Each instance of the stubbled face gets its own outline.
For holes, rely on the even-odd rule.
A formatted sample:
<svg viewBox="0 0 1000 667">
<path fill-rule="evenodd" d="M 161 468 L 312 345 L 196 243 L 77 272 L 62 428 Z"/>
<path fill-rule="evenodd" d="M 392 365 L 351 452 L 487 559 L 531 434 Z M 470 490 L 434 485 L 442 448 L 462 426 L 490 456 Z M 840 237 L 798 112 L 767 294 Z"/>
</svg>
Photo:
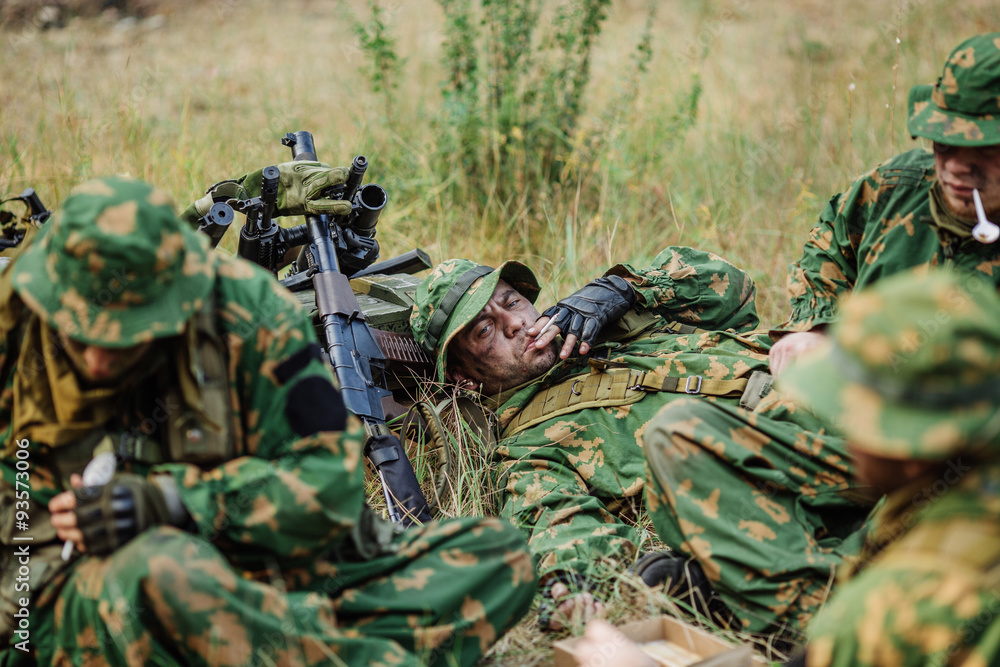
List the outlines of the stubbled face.
<svg viewBox="0 0 1000 667">
<path fill-rule="evenodd" d="M 153 343 L 146 343 L 126 348 L 106 348 L 82 343 L 69 338 L 60 332 L 59 337 L 66 355 L 79 376 L 88 384 L 102 386 L 115 384 L 145 359 Z"/>
<path fill-rule="evenodd" d="M 934 149 L 936 173 L 944 194 L 945 201 L 953 213 L 959 217 L 971 220 L 976 220 L 972 189 L 978 188 L 987 217 L 1000 225 L 1000 144 L 991 146 L 967 147 L 951 146 L 935 142 Z"/>
<path fill-rule="evenodd" d="M 557 362 L 557 348 L 554 342 L 541 350 L 531 346 L 535 339 L 524 332 L 539 318 L 539 314 L 530 301 L 504 280 L 500 280 L 490 300 L 476 318 L 458 333 L 449 345 L 449 360 L 448 379 L 470 389 L 482 387 L 482 394 L 493 394 L 520 385 L 547 372 Z"/>
</svg>

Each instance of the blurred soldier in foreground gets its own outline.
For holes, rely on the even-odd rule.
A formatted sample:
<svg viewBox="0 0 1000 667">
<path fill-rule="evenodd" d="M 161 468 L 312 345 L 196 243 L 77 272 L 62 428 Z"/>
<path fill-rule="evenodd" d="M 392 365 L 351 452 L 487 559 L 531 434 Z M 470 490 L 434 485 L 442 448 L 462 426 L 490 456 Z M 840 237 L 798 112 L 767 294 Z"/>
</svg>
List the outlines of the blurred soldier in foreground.
<svg viewBox="0 0 1000 667">
<path fill-rule="evenodd" d="M 779 382 L 781 388 L 845 430 L 857 476 L 890 494 L 876 514 L 861 557 L 840 572 L 844 580 L 808 628 L 810 639 L 805 653 L 790 664 L 811 667 L 905 667 L 923 665 L 995 665 L 1000 655 L 1000 466 L 995 453 L 1000 434 L 1000 300 L 991 284 L 976 276 L 934 270 L 927 275 L 901 274 L 848 298 L 825 346 L 791 364 Z M 593 658 L 580 664 L 650 667 L 655 664 L 618 630 L 600 622 L 589 624 L 576 652 Z"/>
<path fill-rule="evenodd" d="M 997 456 L 1000 426 L 1000 303 L 993 285 L 978 277 L 936 270 L 924 276 L 898 275 L 848 300 L 826 346 L 789 367 L 781 382 L 794 397 L 845 429 L 857 476 L 890 494 L 877 513 L 860 561 L 843 572 L 845 580 L 809 629 L 810 638 L 804 661 L 807 666 L 994 665 L 1000 661 L 1000 466 Z"/>
<path fill-rule="evenodd" d="M 675 594 L 712 599 L 714 587 L 742 630 L 761 632 L 800 628 L 823 601 L 837 566 L 861 547 L 857 529 L 871 507 L 853 498 L 844 444 L 802 409 L 795 411 L 778 396 L 768 396 L 755 412 L 749 412 L 768 391 L 766 332 L 752 332 L 757 323 L 752 280 L 720 257 L 686 247 L 666 248 L 646 270 L 620 264 L 540 316 L 533 305 L 540 289 L 529 268 L 512 260 L 495 269 L 464 259 L 442 262 L 417 289 L 411 323 L 416 338 L 437 361 L 437 379 L 479 393 L 499 417 L 502 438 L 493 456 L 500 465 L 501 514 L 525 530 L 547 593 L 543 602 L 555 613 L 541 622 L 557 629 L 575 614 L 584 617 L 602 613 L 602 603 L 588 590 L 635 561 L 641 542 L 635 523 L 646 488 L 649 509 L 662 539 L 675 551 L 648 554 L 634 568 L 649 585 L 670 581 Z M 683 450 L 700 467 L 667 497 L 647 486 L 646 456 L 671 444 L 657 414 L 664 405 L 693 396 L 703 397 L 692 402 L 741 425 Z M 566 338 L 561 348 L 554 339 L 560 333 Z"/>
<path fill-rule="evenodd" d="M 974 190 L 978 192 L 985 218 L 1000 222 L 1000 31 L 974 37 L 960 44 L 947 58 L 937 85 L 914 85 L 909 94 L 909 132 L 933 141 L 933 152 L 920 148 L 895 156 L 856 181 L 849 190 L 830 199 L 804 248 L 803 257 L 790 268 L 789 289 L 792 311 L 787 321 L 772 331 L 771 369 L 777 375 L 788 360 L 822 343 L 827 325 L 834 321 L 836 303 L 851 290 L 862 288 L 887 276 L 910 268 L 946 265 L 967 273 L 979 274 L 995 284 L 1000 284 L 1000 229 L 978 223 Z"/>
<path fill-rule="evenodd" d="M 268 274 L 246 262 L 209 251 L 207 239 L 179 221 L 166 195 L 141 182 L 112 178 L 81 184 L 0 278 L 0 435 L 2 579 L 0 663 L 240 665 L 251 664 L 470 665 L 526 611 L 536 585 L 521 535 L 497 519 L 466 519 L 435 523 L 399 535 L 365 506 L 361 430 L 344 408 L 309 322 L 295 300 Z M 93 467 L 101 463 L 114 477 L 93 479 Z"/>
</svg>

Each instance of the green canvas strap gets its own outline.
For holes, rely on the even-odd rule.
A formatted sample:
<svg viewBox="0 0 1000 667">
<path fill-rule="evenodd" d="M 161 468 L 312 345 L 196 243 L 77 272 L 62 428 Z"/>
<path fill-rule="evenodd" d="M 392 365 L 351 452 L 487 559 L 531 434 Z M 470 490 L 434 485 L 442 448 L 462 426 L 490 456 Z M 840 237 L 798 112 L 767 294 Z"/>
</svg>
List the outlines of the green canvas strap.
<svg viewBox="0 0 1000 667">
<path fill-rule="evenodd" d="M 490 266 L 480 265 L 461 276 L 449 290 L 428 323 L 427 341 L 424 346 L 432 350 L 437 349 L 440 337 L 451 314 L 457 304 L 477 279 L 494 271 Z"/>
<path fill-rule="evenodd" d="M 721 380 L 708 379 L 700 375 L 673 377 L 627 368 L 618 368 L 599 360 L 591 360 L 592 371 L 571 377 L 535 395 L 529 403 L 507 424 L 502 433 L 502 438 L 507 438 L 555 417 L 585 409 L 599 407 L 615 407 L 637 402 L 651 392 L 665 392 L 715 396 L 737 396 L 742 394 L 747 385 L 747 379 Z"/>
</svg>

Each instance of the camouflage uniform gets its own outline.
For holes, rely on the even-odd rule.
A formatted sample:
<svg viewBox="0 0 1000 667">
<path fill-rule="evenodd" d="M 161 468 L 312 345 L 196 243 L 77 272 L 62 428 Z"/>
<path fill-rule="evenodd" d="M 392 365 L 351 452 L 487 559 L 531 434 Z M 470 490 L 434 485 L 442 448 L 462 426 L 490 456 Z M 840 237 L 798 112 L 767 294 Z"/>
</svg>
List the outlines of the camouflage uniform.
<svg viewBox="0 0 1000 667">
<path fill-rule="evenodd" d="M 841 441 L 825 434 L 816 420 L 773 397 L 760 415 L 737 409 L 744 381 L 755 371 L 767 371 L 769 341 L 765 333 L 752 331 L 758 322 L 753 302 L 754 288 L 748 276 L 717 256 L 678 246 L 664 250 L 647 270 L 619 264 L 607 273 L 626 277 L 638 294 L 638 309 L 604 332 L 605 342 L 597 343 L 590 354 L 557 362 L 547 374 L 493 399 L 504 434 L 493 456 L 500 466 L 501 512 L 524 530 L 542 578 L 600 577 L 604 567 L 618 568 L 634 559 L 640 539 L 634 523 L 646 488 L 649 509 L 662 539 L 672 548 L 697 557 L 725 600 L 733 606 L 747 629 L 760 631 L 785 620 L 795 624 L 814 608 L 840 560 L 841 543 L 867 511 L 837 494 L 848 487 L 848 470 Z M 442 263 L 417 291 L 411 324 L 417 338 L 438 356 L 438 377 L 443 382 L 448 342 L 483 306 L 501 276 L 533 301 L 539 290 L 528 268 L 511 261 L 463 288 L 459 282 L 478 265 L 463 259 Z M 662 463 L 674 444 L 659 413 L 665 404 L 682 403 L 700 416 L 712 414 L 740 425 L 712 430 L 691 420 L 683 425 L 698 429 L 697 441 L 678 449 L 677 476 L 647 485 L 646 456 Z M 620 373 L 627 377 L 627 387 L 666 377 L 680 380 L 674 391 L 627 390 L 625 400 L 594 401 L 575 381 Z M 534 413 L 554 388 L 556 392 L 584 394 L 556 414 Z M 442 309 L 447 293 L 458 284 L 463 297 L 457 304 Z M 436 333 L 429 323 L 444 310 L 452 314 Z M 678 470 L 687 463 L 698 471 L 696 478 Z M 704 395 L 704 400 L 688 401 L 687 391 Z"/>
<path fill-rule="evenodd" d="M 937 269 L 926 275 L 900 274 L 852 297 L 843 308 L 841 321 L 831 329 L 831 342 L 821 350 L 792 364 L 781 376 L 781 386 L 825 418 L 841 423 L 854 450 L 898 462 L 924 461 L 929 469 L 891 493 L 876 515 L 860 561 L 842 572 L 844 580 L 811 626 L 805 661 L 808 666 L 994 665 L 1000 660 L 1000 469 L 995 452 L 1000 439 L 997 378 L 1000 373 L 1000 300 L 991 284 L 974 277 Z M 817 375 L 828 381 L 815 383 Z"/>
<path fill-rule="evenodd" d="M 887 276 L 916 267 L 945 265 L 967 272 L 981 274 L 1000 286 L 1000 244 L 985 245 L 970 237 L 974 222 L 951 216 L 941 199 L 932 153 L 920 148 L 895 156 L 858 179 L 847 191 L 832 198 L 820 215 L 819 223 L 812 229 L 800 260 L 792 265 L 787 279 L 792 314 L 774 333 L 806 330 L 835 321 L 835 310 L 838 300 L 853 289 L 863 288 Z M 914 86 L 909 95 L 909 127 L 911 134 L 954 146 L 975 146 L 1000 144 L 1000 38 L 999 32 L 968 39 L 949 56 L 937 86 Z"/>
<path fill-rule="evenodd" d="M 136 180 L 107 179 L 78 186 L 36 240 L 0 279 L 0 417 L 3 573 L 0 624 L 8 627 L 26 592 L 14 589 L 19 547 L 30 547 L 30 655 L 11 645 L 0 648 L 0 663 L 85 664 L 341 664 L 362 665 L 472 664 L 526 609 L 535 590 L 534 573 L 519 533 L 494 518 L 441 521 L 399 535 L 366 508 L 359 423 L 345 412 L 310 324 L 293 297 L 257 266 L 208 251 L 207 239 L 179 223 L 165 195 Z M 105 557 L 83 555 L 63 563 L 47 505 L 92 456 L 95 447 L 117 450 L 120 468 L 153 480 L 172 479 L 190 520 L 186 531 L 169 525 L 152 526 Z M 152 341 L 147 361 L 118 387 L 93 389 L 78 383 L 57 332 L 82 343 L 112 348 Z M 195 323 L 208 303 L 223 353 L 220 374 L 227 406 L 218 411 L 209 406 L 211 371 L 194 356 L 201 343 Z M 177 422 L 188 439 L 180 453 L 163 440 Z M 14 499 L 29 484 L 26 521 L 15 515 Z M 230 434 L 218 448 L 203 429 Z"/>
</svg>

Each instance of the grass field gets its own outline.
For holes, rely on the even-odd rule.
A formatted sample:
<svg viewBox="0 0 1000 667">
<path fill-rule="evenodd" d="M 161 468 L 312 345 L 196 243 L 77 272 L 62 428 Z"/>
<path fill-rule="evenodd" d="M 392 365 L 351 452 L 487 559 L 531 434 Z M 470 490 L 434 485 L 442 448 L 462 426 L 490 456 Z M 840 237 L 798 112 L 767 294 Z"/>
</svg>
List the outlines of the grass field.
<svg viewBox="0 0 1000 667">
<path fill-rule="evenodd" d="M 679 0 L 657 3 L 650 31 L 652 55 L 646 72 L 633 79 L 628 63 L 646 23 L 650 5 L 636 0 L 615 0 L 595 46 L 584 114 L 560 155 L 563 180 L 503 197 L 470 195 L 467 174 L 458 166 L 443 170 L 442 56 L 445 16 L 440 4 L 426 0 L 381 2 L 383 20 L 401 59 L 398 86 L 387 93 L 374 90 L 366 71 L 366 51 L 348 16 L 364 22 L 370 10 L 365 2 L 209 0 L 203 3 L 171 1 L 158 18 L 121 22 L 108 17 L 69 20 L 64 28 L 41 31 L 33 20 L 10 20 L 0 35 L 0 190 L 11 195 L 30 185 L 53 208 L 78 181 L 97 175 L 122 172 L 152 181 L 171 193 L 182 208 L 216 181 L 288 159 L 278 140 L 287 131 L 305 129 L 315 134 L 320 160 L 346 165 L 356 153 L 369 156 L 369 179 L 385 186 L 391 200 L 378 225 L 384 257 L 420 246 L 436 261 L 463 255 L 491 264 L 514 257 L 533 265 L 545 287 L 540 302 L 543 307 L 620 260 L 642 265 L 666 245 L 683 244 L 714 250 L 750 272 L 758 285 L 758 307 L 765 324 L 777 324 L 786 310 L 784 275 L 825 201 L 874 164 L 915 144 L 906 131 L 906 93 L 912 84 L 934 82 L 947 52 L 966 36 L 1000 27 L 1000 5 L 994 0 L 907 0 L 900 2 L 793 0 Z M 530 618 L 499 644 L 487 664 L 546 664 L 551 636 L 539 637 Z M 614 618 L 636 617 L 665 608 L 668 601 L 622 582 L 615 583 Z M 519 128 L 494 140 L 532 160 L 531 144 L 518 143 Z M 693 116 L 689 104 L 696 81 L 702 87 Z M 497 175 L 517 184 L 515 173 Z"/>
</svg>

